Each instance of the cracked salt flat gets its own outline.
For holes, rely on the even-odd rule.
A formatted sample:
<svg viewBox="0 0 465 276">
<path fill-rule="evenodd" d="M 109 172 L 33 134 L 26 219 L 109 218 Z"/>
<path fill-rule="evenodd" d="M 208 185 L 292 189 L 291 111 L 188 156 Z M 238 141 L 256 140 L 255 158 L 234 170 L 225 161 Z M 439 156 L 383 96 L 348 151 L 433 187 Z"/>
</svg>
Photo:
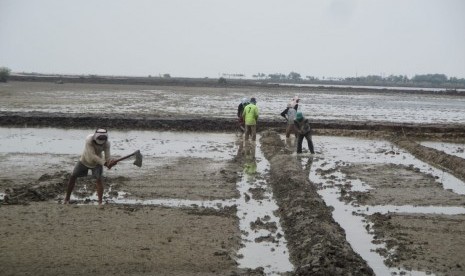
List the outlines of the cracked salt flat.
<svg viewBox="0 0 465 276">
<path fill-rule="evenodd" d="M 400 270 L 395 268 L 390 268 L 385 265 L 381 256 L 373 251 L 377 248 L 384 246 L 372 244 L 373 236 L 365 230 L 366 223 L 362 217 L 354 214 L 371 214 L 375 212 L 385 213 L 390 212 L 398 212 L 434 214 L 465 214 L 465 208 L 461 207 L 421 206 L 355 206 L 342 202 L 338 199 L 341 191 L 336 187 L 331 187 L 326 184 L 326 179 L 316 172 L 317 167 L 325 170 L 335 169 L 340 165 L 354 163 L 390 163 L 408 165 L 412 164 L 422 172 L 431 174 L 438 177 L 438 181 L 442 182 L 445 189 L 449 189 L 458 194 L 465 194 L 465 183 L 453 176 L 429 165 L 417 159 L 406 151 L 398 148 L 386 141 L 376 140 L 369 140 L 341 137 L 314 136 L 315 148 L 318 154 L 313 157 L 312 166 L 308 178 L 314 183 L 323 185 L 323 189 L 318 191 L 328 206 L 334 206 L 333 217 L 345 230 L 347 239 L 356 252 L 360 254 L 374 270 L 377 275 L 388 275 L 394 273 L 402 273 L 406 275 L 432 275 L 425 272 Z M 371 188 L 363 182 L 350 180 L 356 190 L 366 190 Z M 340 181 L 344 178 L 344 174 L 336 170 L 333 181 Z M 388 155 L 382 153 L 392 150 L 400 154 Z M 309 162 L 304 160 L 301 165 L 305 166 Z"/>
<path fill-rule="evenodd" d="M 125 192 L 120 192 L 116 198 L 111 198 L 110 202 L 117 204 L 129 204 L 158 205 L 170 207 L 188 207 L 197 206 L 217 209 L 226 206 L 237 205 L 237 214 L 244 247 L 237 252 L 244 257 L 238 259 L 239 266 L 243 268 L 252 268 L 263 267 L 266 275 L 275 275 L 293 270 L 293 266 L 289 261 L 289 257 L 286 240 L 278 218 L 274 215 L 274 211 L 278 209 L 262 175 L 269 169 L 269 165 L 261 152 L 259 143 L 247 146 L 253 146 L 253 151 L 248 152 L 253 164 L 248 163 L 241 175 L 240 181 L 236 184 L 240 194 L 240 198 L 234 199 L 203 201 L 175 199 L 149 199 L 145 200 L 125 199 Z M 144 156 L 175 157 L 206 157 L 218 160 L 228 160 L 237 154 L 238 148 L 237 137 L 232 134 L 225 134 L 190 132 L 122 131 L 108 131 L 112 145 L 112 154 L 118 153 L 122 155 L 139 148 Z M 85 137 L 89 134 L 89 130 L 70 130 L 51 128 L 0 128 L 0 153 L 19 153 L 54 154 L 79 156 L 82 150 Z M 261 229 L 256 231 L 250 228 L 255 219 L 269 217 L 268 222 L 275 222 L 277 226 L 276 232 Z M 245 194 L 249 193 L 249 188 L 265 188 L 264 199 L 258 201 L 252 197 L 246 198 Z M 72 195 L 71 199 L 96 205 L 97 197 L 95 193 L 93 195 L 83 198 Z M 119 172 L 104 171 L 108 174 L 121 174 L 133 165 L 125 163 Z M 274 238 L 275 242 L 268 241 L 256 242 L 255 239 L 269 235 Z M 110 198 L 108 191 L 103 198 Z M 256 168 L 250 171 L 250 166 Z M 0 194 L 0 199 L 5 195 Z"/>
</svg>

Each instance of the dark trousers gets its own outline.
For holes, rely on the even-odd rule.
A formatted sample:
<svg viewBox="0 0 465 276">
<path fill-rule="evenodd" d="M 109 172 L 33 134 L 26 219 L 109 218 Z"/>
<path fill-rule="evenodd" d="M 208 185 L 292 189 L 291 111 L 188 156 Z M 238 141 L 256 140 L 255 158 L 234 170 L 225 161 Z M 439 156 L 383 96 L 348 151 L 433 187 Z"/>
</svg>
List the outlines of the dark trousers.
<svg viewBox="0 0 465 276">
<path fill-rule="evenodd" d="M 308 143 L 308 147 L 311 153 L 314 154 L 314 150 L 311 133 L 310 132 L 306 134 L 299 134 L 297 138 L 297 153 L 302 153 L 302 144 L 304 137 L 305 137 Z"/>
</svg>

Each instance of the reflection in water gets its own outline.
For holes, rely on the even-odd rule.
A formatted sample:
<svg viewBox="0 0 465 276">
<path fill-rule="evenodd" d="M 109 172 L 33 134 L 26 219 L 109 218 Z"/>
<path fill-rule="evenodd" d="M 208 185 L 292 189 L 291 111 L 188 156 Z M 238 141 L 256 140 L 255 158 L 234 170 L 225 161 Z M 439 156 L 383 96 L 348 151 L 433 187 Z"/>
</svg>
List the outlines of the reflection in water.
<svg viewBox="0 0 465 276">
<path fill-rule="evenodd" d="M 369 140 L 345 137 L 335 137 L 327 136 L 319 141 L 321 151 L 312 162 L 314 168 L 310 171 L 309 180 L 319 188 L 318 192 L 328 206 L 334 207 L 332 213 L 335 220 L 344 230 L 348 241 L 354 249 L 374 270 L 376 275 L 428 275 L 430 272 L 412 271 L 397 267 L 388 267 L 384 262 L 384 257 L 376 252 L 381 248 L 386 249 L 385 244 L 373 244 L 373 233 L 369 233 L 366 228 L 368 224 L 364 216 L 376 212 L 384 213 L 391 212 L 449 214 L 463 214 L 465 209 L 460 206 L 443 207 L 437 206 L 362 206 L 349 204 L 340 200 L 341 192 L 345 177 L 340 171 L 340 167 L 346 164 L 366 163 L 379 164 L 386 163 L 399 164 L 418 168 L 420 172 L 433 175 L 444 188 L 459 194 L 465 193 L 463 182 L 456 178 L 417 159 L 410 153 L 396 147 L 386 141 L 380 140 Z M 350 190 L 355 191 L 365 192 L 373 188 L 358 180 L 352 178 Z M 312 166 L 307 159 L 301 159 L 302 165 L 306 171 Z M 400 153 L 393 155 L 385 153 L 393 150 Z"/>
<path fill-rule="evenodd" d="M 307 176 L 309 176 L 311 171 L 311 169 L 313 162 L 313 156 L 305 157 L 301 155 L 297 155 L 297 158 L 300 163 L 301 164 L 302 164 L 303 169 Z"/>
<path fill-rule="evenodd" d="M 254 141 L 250 142 L 246 140 L 245 139 L 243 148 L 244 150 L 244 172 L 248 175 L 252 175 L 256 173 L 257 169 L 257 163 L 255 153 L 256 155 L 256 144 Z"/>
<path fill-rule="evenodd" d="M 238 254 L 244 258 L 238 258 L 239 267 L 244 268 L 252 268 L 263 267 L 265 275 L 286 275 L 287 272 L 293 271 L 293 267 L 289 260 L 289 255 L 287 247 L 287 242 L 282 234 L 283 232 L 279 219 L 274 213 L 278 208 L 272 194 L 270 189 L 267 189 L 267 183 L 263 180 L 263 176 L 269 168 L 269 164 L 261 151 L 259 142 L 244 141 L 238 138 L 238 149 L 236 157 L 244 167 L 241 179 L 236 185 L 240 193 L 240 198 L 236 200 L 237 208 L 237 215 L 240 219 L 240 229 L 243 234 L 242 237 L 243 247 L 239 250 Z M 251 226 L 257 219 L 261 221 L 267 220 L 270 223 L 276 223 L 277 229 L 275 232 L 268 229 L 252 229 Z M 263 198 L 256 198 L 250 195 L 252 190 L 263 190 Z M 272 240 L 262 240 L 267 236 Z"/>
</svg>

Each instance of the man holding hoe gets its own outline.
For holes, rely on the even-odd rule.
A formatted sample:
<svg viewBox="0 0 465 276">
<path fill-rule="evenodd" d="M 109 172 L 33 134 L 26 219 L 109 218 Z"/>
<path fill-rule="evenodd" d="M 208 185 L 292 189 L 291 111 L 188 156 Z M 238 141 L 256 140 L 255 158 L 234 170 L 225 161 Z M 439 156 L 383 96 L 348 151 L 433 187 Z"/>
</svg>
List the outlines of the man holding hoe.
<svg viewBox="0 0 465 276">
<path fill-rule="evenodd" d="M 297 152 L 298 154 L 302 153 L 302 145 L 304 137 L 307 141 L 309 150 L 313 155 L 315 153 L 313 144 L 312 139 L 312 132 L 309 120 L 302 115 L 304 114 L 300 111 L 296 113 L 296 117 L 294 121 L 294 125 L 297 133 L 298 133 L 297 140 Z"/>
<path fill-rule="evenodd" d="M 65 198 L 64 200 L 64 204 L 69 204 L 71 194 L 74 188 L 77 178 L 87 176 L 89 170 L 91 170 L 94 178 L 96 178 L 96 187 L 99 207 L 102 208 L 103 186 L 102 175 L 104 166 L 110 169 L 117 163 L 117 160 L 111 159 L 110 156 L 110 143 L 108 140 L 108 134 L 106 129 L 100 128 L 95 131 L 95 134 L 89 134 L 85 141 L 85 147 L 83 152 L 75 166 L 69 180 Z M 103 160 L 102 156 L 102 151 L 106 157 Z"/>
</svg>

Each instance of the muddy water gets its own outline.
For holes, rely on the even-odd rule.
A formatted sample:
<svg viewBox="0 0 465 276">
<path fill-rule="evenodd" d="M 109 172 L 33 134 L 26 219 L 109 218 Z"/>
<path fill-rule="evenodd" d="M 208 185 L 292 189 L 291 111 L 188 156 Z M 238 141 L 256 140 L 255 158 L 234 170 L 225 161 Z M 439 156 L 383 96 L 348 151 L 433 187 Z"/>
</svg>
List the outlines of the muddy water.
<svg viewBox="0 0 465 276">
<path fill-rule="evenodd" d="M 269 168 L 269 164 L 262 154 L 259 143 L 252 142 L 243 144 L 243 149 L 245 153 L 245 162 L 241 180 L 238 184 L 238 188 L 241 194 L 241 198 L 237 200 L 238 212 L 241 230 L 245 234 L 243 238 L 245 247 L 238 251 L 245 257 L 238 261 L 242 267 L 253 267 L 259 264 L 263 267 L 266 274 L 271 275 L 284 272 L 292 271 L 293 267 L 289 260 L 289 256 L 283 231 L 278 218 L 273 214 L 278 208 L 271 192 L 263 176 Z M 259 194 L 254 195 L 252 191 L 259 191 Z"/>
<path fill-rule="evenodd" d="M 203 157 L 218 160 L 229 160 L 244 151 L 245 159 L 237 186 L 241 196 L 237 199 L 226 198 L 222 200 L 195 200 L 150 198 L 146 199 L 128 199 L 124 191 L 110 198 L 114 204 L 129 204 L 160 205 L 170 207 L 201 206 L 215 208 L 236 205 L 244 247 L 238 253 L 243 257 L 238 259 L 239 265 L 246 268 L 264 267 L 265 273 L 271 275 L 292 270 L 281 226 L 274 213 L 277 208 L 263 176 L 268 169 L 268 163 L 261 152 L 259 145 L 245 145 L 239 142 L 238 138 L 230 134 L 137 131 L 111 131 L 112 153 L 121 156 L 140 148 L 145 157 Z M 414 206 L 410 205 L 370 206 L 347 204 L 340 201 L 340 188 L 333 183 L 343 183 L 346 176 L 339 169 L 350 164 L 363 163 L 412 165 L 422 173 L 431 174 L 448 189 L 458 194 L 465 195 L 465 184 L 453 176 L 416 159 L 407 152 L 394 146 L 388 142 L 379 140 L 366 140 L 342 137 L 315 136 L 314 141 L 317 154 L 313 156 L 302 155 L 302 165 L 309 170 L 309 180 L 321 187 L 319 192 L 328 205 L 334 206 L 333 217 L 343 227 L 352 246 L 368 263 L 378 275 L 387 275 L 393 273 L 405 273 L 409 275 L 423 275 L 427 272 L 388 268 L 384 263 L 384 259 L 373 251 L 385 245 L 372 245 L 373 236 L 365 230 L 369 225 L 361 215 L 392 212 L 431 214 L 465 214 L 465 208 L 460 206 Z M 82 150 L 83 138 L 88 134 L 89 130 L 69 130 L 46 128 L 42 129 L 18 128 L 0 128 L 0 165 L 3 160 L 20 160 L 29 167 L 46 163 L 48 170 L 61 169 L 70 170 L 74 161 Z M 144 173 L 146 165 L 139 169 L 129 162 L 121 164 L 117 171 L 106 171 L 108 177 Z M 351 179 L 352 191 L 366 191 L 373 189 L 367 183 Z M 328 175 L 323 175 L 316 169 L 334 170 L 328 182 Z M 86 198 L 95 203 L 95 194 Z M 29 157 L 34 162 L 26 162 Z"/>
<path fill-rule="evenodd" d="M 431 174 L 447 189 L 461 195 L 465 194 L 465 184 L 453 176 L 416 159 L 407 152 L 394 146 L 388 142 L 379 140 L 366 140 L 342 137 L 331 137 L 315 136 L 314 141 L 317 154 L 308 158 L 312 158 L 312 165 L 309 175 L 309 180 L 320 187 L 319 193 L 324 199 L 327 204 L 334 207 L 333 215 L 335 220 L 345 229 L 348 240 L 352 246 L 368 263 L 373 269 L 377 275 L 388 275 L 394 273 L 400 273 L 410 275 L 429 275 L 430 272 L 414 271 L 387 267 L 384 263 L 384 259 L 373 251 L 385 245 L 376 245 L 372 243 L 375 237 L 366 230 L 370 227 L 362 215 L 371 214 L 378 212 L 383 213 L 392 212 L 430 214 L 465 214 L 465 208 L 461 206 L 428 206 L 427 199 L 422 206 L 403 205 L 399 206 L 361 206 L 357 204 L 348 204 L 340 201 L 341 189 L 347 178 L 340 170 L 341 166 L 346 166 L 359 163 L 390 163 L 416 167 L 421 173 Z M 369 191 L 372 187 L 356 179 L 351 179 L 352 191 Z M 304 159 L 301 166 L 305 167 L 307 163 Z M 325 171 L 330 174 L 321 173 Z"/>
<path fill-rule="evenodd" d="M 113 131 L 109 130 L 109 139 L 111 142 L 111 152 L 112 156 L 122 156 L 131 153 L 135 150 L 140 149 L 144 156 L 163 156 L 167 157 L 174 156 L 190 156 L 214 158 L 227 159 L 235 154 L 234 143 L 234 137 L 229 135 L 195 132 L 164 132 L 142 131 Z M 82 152 L 84 144 L 84 140 L 87 135 L 93 133 L 94 130 L 74 130 L 50 128 L 0 128 L 0 153 L 26 153 L 31 154 L 35 153 L 62 154 L 67 154 L 78 155 Z"/>
<path fill-rule="evenodd" d="M 50 113 L 62 112 L 67 113 L 106 114 L 117 113 L 135 115 L 154 115 L 175 117 L 181 115 L 189 116 L 235 118 L 238 105 L 243 97 L 256 97 L 261 118 L 281 120 L 280 113 L 296 94 L 301 99 L 299 109 L 305 114 L 311 114 L 312 119 L 371 122 L 426 123 L 452 123 L 462 125 L 465 120 L 465 97 L 456 97 L 444 95 L 422 95 L 403 93 L 380 93 L 358 92 L 324 91 L 310 90 L 303 88 L 300 92 L 294 89 L 280 88 L 176 87 L 166 87 L 127 85 L 70 84 L 13 82 L 0 86 L 0 95 L 5 95 L 0 103 L 0 112 L 25 112 L 36 111 Z"/>
<path fill-rule="evenodd" d="M 154 160 L 150 157 L 164 158 L 168 159 L 172 157 L 209 158 L 216 160 L 230 160 L 240 154 L 244 154 L 246 159 L 243 164 L 243 170 L 239 172 L 239 181 L 236 185 L 240 193 L 240 198 L 227 198 L 216 200 L 163 199 L 157 198 L 139 199 L 131 197 L 125 191 L 118 191 L 116 197 L 111 186 L 103 197 L 113 204 L 153 205 L 164 206 L 172 208 L 198 206 L 217 209 L 229 206 L 237 206 L 237 215 L 240 221 L 239 225 L 242 235 L 243 246 L 238 253 L 238 262 L 240 268 L 252 268 L 263 267 L 266 275 L 273 275 L 293 270 L 289 257 L 285 239 L 279 220 L 274 214 L 277 206 L 263 176 L 268 169 L 269 165 L 260 150 L 260 146 L 255 144 L 242 144 L 240 139 L 233 134 L 192 133 L 140 131 L 110 131 L 109 135 L 112 146 L 112 154 L 121 156 L 132 152 L 137 149 L 141 150 L 145 160 Z M 53 169 L 71 170 L 73 165 L 83 148 L 84 139 L 88 134 L 89 130 L 69 130 L 49 128 L 36 129 L 28 128 L 0 128 L 0 165 L 2 160 L 13 162 L 12 156 L 16 156 L 21 159 L 23 164 L 45 165 Z M 136 174 L 144 174 L 150 165 L 144 163 L 141 169 L 136 167 L 129 162 L 117 165 L 116 170 L 105 171 L 106 177 L 116 177 L 121 175 L 130 176 Z M 89 204 L 96 204 L 96 193 L 76 190 L 70 199 Z M 29 175 L 29 179 L 38 178 L 44 171 L 35 171 L 36 175 Z M 5 196 L 0 193 L 0 200 Z M 31 166 L 26 166 L 29 171 Z M 87 195 L 83 199 L 82 194 Z M 28 159 L 34 160 L 29 163 Z"/>
</svg>

